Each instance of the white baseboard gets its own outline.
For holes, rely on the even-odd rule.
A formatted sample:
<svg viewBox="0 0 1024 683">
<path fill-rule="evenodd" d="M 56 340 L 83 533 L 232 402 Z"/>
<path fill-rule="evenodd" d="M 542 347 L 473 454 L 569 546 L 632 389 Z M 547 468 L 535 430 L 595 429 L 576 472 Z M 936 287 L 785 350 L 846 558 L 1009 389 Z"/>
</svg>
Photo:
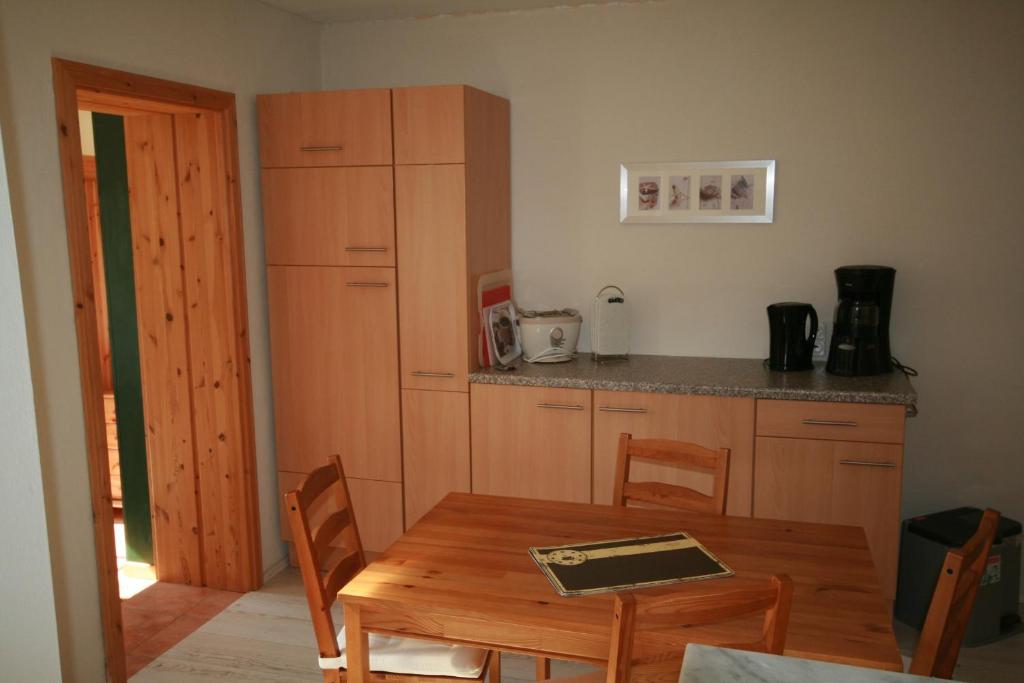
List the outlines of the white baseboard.
<svg viewBox="0 0 1024 683">
<path fill-rule="evenodd" d="M 263 578 L 264 583 L 268 582 L 283 571 L 289 566 L 289 557 L 286 555 L 276 562 L 264 571 Z"/>
</svg>

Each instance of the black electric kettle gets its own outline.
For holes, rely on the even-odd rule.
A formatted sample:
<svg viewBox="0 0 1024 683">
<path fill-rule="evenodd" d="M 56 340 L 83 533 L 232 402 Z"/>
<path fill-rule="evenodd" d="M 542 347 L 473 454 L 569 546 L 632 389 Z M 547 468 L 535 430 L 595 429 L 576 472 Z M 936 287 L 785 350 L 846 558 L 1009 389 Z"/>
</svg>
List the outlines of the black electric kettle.
<svg viewBox="0 0 1024 683">
<path fill-rule="evenodd" d="M 768 363 L 770 369 L 778 371 L 796 371 L 813 369 L 812 357 L 818 328 L 818 319 L 815 309 L 810 304 L 794 302 L 773 303 L 767 307 L 770 332 L 770 351 Z"/>
</svg>

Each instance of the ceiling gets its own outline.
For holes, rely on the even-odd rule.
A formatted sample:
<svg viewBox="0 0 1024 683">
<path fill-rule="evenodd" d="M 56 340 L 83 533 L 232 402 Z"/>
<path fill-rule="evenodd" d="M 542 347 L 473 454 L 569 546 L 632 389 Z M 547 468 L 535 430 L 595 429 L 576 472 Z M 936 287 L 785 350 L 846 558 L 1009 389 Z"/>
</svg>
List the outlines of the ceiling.
<svg viewBox="0 0 1024 683">
<path fill-rule="evenodd" d="M 266 3 L 291 13 L 322 23 L 430 17 L 441 15 L 466 14 L 545 8 L 550 7 L 604 4 L 612 0 L 261 0 Z"/>
</svg>

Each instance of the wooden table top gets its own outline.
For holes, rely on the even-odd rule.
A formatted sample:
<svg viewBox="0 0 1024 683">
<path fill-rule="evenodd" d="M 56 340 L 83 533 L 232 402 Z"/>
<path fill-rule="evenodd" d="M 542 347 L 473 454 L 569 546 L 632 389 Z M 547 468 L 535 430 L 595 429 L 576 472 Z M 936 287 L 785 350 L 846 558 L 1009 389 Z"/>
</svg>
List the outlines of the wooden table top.
<svg viewBox="0 0 1024 683">
<path fill-rule="evenodd" d="M 863 530 L 855 527 L 703 515 L 673 511 L 451 493 L 338 593 L 343 603 L 360 605 L 364 630 L 432 636 L 505 650 L 599 663 L 606 660 L 610 641 L 611 599 L 609 595 L 562 598 L 554 590 L 528 555 L 527 548 L 686 531 L 737 572 L 735 578 L 680 584 L 655 591 L 721 591 L 727 582 L 786 573 L 794 580 L 794 598 L 786 646 L 787 655 L 900 671 L 902 664 L 892 628 L 888 601 L 883 598 Z M 679 643 L 722 638 L 737 642 L 757 631 L 761 619 L 681 633 Z M 639 623 L 637 654 L 652 646 Z"/>
</svg>

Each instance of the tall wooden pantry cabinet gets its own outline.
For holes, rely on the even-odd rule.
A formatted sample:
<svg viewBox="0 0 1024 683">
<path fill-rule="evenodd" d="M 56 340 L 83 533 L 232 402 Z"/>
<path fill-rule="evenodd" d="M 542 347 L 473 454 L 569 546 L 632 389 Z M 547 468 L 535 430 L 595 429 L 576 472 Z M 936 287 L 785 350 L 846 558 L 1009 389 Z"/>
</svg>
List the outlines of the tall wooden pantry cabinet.
<svg viewBox="0 0 1024 683">
<path fill-rule="evenodd" d="M 278 476 L 281 493 L 294 487 L 309 471 L 337 452 L 343 459 L 363 541 L 368 550 L 381 551 L 449 491 L 470 489 L 468 372 L 476 368 L 479 325 L 475 302 L 476 279 L 482 274 L 509 267 L 509 106 L 507 100 L 464 86 L 427 87 L 265 95 L 258 98 Z M 282 538 L 291 537 L 283 514 Z"/>
</svg>

